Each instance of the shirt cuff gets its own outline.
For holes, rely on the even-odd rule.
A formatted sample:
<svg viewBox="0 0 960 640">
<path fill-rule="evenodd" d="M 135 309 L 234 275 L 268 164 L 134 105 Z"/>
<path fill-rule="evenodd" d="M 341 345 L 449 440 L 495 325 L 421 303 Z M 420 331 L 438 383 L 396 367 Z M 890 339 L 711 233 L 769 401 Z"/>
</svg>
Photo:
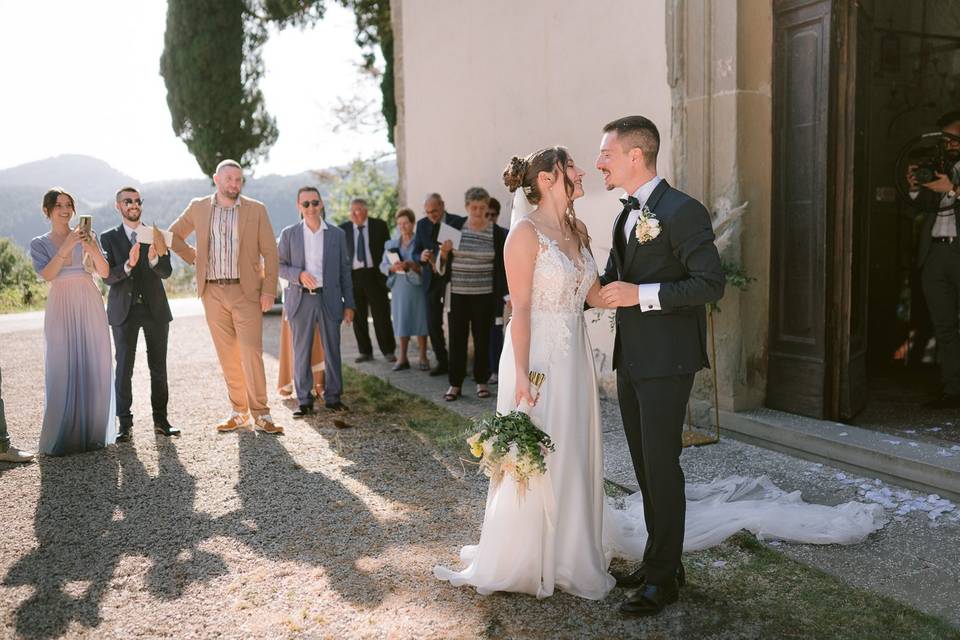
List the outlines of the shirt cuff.
<svg viewBox="0 0 960 640">
<path fill-rule="evenodd" d="M 149 260 L 149 266 L 152 268 L 156 266 L 159 262 L 160 257 L 158 256 L 154 258 Z"/>
<path fill-rule="evenodd" d="M 660 283 L 650 283 L 648 284 L 642 284 L 638 285 L 638 301 L 642 312 L 653 311 L 659 311 L 661 308 L 659 297 Z"/>
<path fill-rule="evenodd" d="M 130 266 L 128 261 L 125 261 L 123 265 L 124 270 L 127 275 L 131 274 L 132 269 Z"/>
</svg>

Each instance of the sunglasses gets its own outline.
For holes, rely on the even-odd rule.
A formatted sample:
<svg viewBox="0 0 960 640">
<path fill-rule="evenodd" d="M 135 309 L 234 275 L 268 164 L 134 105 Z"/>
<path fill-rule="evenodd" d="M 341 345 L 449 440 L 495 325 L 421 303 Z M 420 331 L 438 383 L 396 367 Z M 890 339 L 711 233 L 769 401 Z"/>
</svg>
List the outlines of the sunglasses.
<svg viewBox="0 0 960 640">
<path fill-rule="evenodd" d="M 320 207 L 322 203 L 317 198 L 313 200 L 308 200 L 300 202 L 300 206 L 303 208 L 316 207 Z"/>
<path fill-rule="evenodd" d="M 144 201 L 142 198 L 130 199 L 132 198 L 125 198 L 121 200 L 121 204 L 128 206 L 134 203 L 141 207 Z"/>
</svg>

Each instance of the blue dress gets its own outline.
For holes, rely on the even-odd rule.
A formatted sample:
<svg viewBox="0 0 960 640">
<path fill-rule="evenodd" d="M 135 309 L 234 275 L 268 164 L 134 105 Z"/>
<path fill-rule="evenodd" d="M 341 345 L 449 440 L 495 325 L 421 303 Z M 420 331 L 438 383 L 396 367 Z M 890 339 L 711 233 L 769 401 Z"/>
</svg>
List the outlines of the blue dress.
<svg viewBox="0 0 960 640">
<path fill-rule="evenodd" d="M 116 438 L 110 334 L 102 296 L 88 268 L 84 266 L 82 245 L 77 244 L 72 255 L 51 283 L 44 317 L 45 353 L 45 407 L 39 447 L 40 452 L 49 455 L 61 455 L 98 449 L 114 442 Z M 32 239 L 29 247 L 35 271 L 41 272 L 56 254 L 57 250 L 48 233 Z"/>
<path fill-rule="evenodd" d="M 396 337 L 428 336 L 426 301 L 423 282 L 420 274 L 413 272 L 390 273 L 390 264 L 388 256 L 391 252 L 399 255 L 401 261 L 416 261 L 413 255 L 414 241 L 412 240 L 404 247 L 398 237 L 385 243 L 383 259 L 380 266 L 381 271 L 388 276 L 388 285 L 391 290 L 391 308 L 394 333 Z"/>
</svg>

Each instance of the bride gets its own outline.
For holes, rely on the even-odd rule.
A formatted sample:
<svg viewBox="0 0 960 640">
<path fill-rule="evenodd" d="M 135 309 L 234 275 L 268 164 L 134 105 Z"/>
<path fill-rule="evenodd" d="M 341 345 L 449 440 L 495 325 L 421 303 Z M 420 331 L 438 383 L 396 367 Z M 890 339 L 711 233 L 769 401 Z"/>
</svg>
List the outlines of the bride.
<svg viewBox="0 0 960 640">
<path fill-rule="evenodd" d="M 524 158 L 514 157 L 503 172 L 504 183 L 515 195 L 512 228 L 506 242 L 504 256 L 513 312 L 500 361 L 497 412 L 504 414 L 525 405 L 533 422 L 551 437 L 556 450 L 546 457 L 547 472 L 531 480 L 523 492 L 509 475 L 489 487 L 479 544 L 464 547 L 459 555 L 466 567 L 458 572 L 442 566 L 434 567 L 435 576 L 456 586 L 471 585 L 483 596 L 496 591 L 521 592 L 545 599 L 557 588 L 583 598 L 602 600 L 617 582 L 607 571 L 611 556 L 642 559 L 647 537 L 638 493 L 628 499 L 628 509 L 616 510 L 604 497 L 601 428 L 596 373 L 583 315 L 584 304 L 605 309 L 586 226 L 576 218 L 572 202 L 583 195 L 583 173 L 563 147 L 545 148 Z M 777 538 L 807 542 L 858 542 L 884 523 L 880 505 L 849 504 L 831 508 L 802 503 L 798 494 L 785 494 L 765 479 L 731 478 L 689 489 L 684 550 L 707 548 L 743 528 L 758 532 L 772 531 Z M 539 395 L 535 397 L 528 381 L 529 370 L 547 374 Z"/>
</svg>

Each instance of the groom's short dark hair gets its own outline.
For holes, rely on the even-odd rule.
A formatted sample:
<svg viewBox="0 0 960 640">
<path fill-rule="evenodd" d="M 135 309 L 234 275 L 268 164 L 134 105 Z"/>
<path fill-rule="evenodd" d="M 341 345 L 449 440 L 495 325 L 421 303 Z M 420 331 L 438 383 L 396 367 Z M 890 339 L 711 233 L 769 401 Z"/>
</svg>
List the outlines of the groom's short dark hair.
<svg viewBox="0 0 960 640">
<path fill-rule="evenodd" d="M 648 166 L 655 165 L 660 145 L 660 135 L 654 123 L 646 117 L 640 116 L 628 116 L 612 121 L 603 127 L 603 133 L 615 132 L 625 151 L 635 147 L 641 149 L 647 162 Z"/>
</svg>

